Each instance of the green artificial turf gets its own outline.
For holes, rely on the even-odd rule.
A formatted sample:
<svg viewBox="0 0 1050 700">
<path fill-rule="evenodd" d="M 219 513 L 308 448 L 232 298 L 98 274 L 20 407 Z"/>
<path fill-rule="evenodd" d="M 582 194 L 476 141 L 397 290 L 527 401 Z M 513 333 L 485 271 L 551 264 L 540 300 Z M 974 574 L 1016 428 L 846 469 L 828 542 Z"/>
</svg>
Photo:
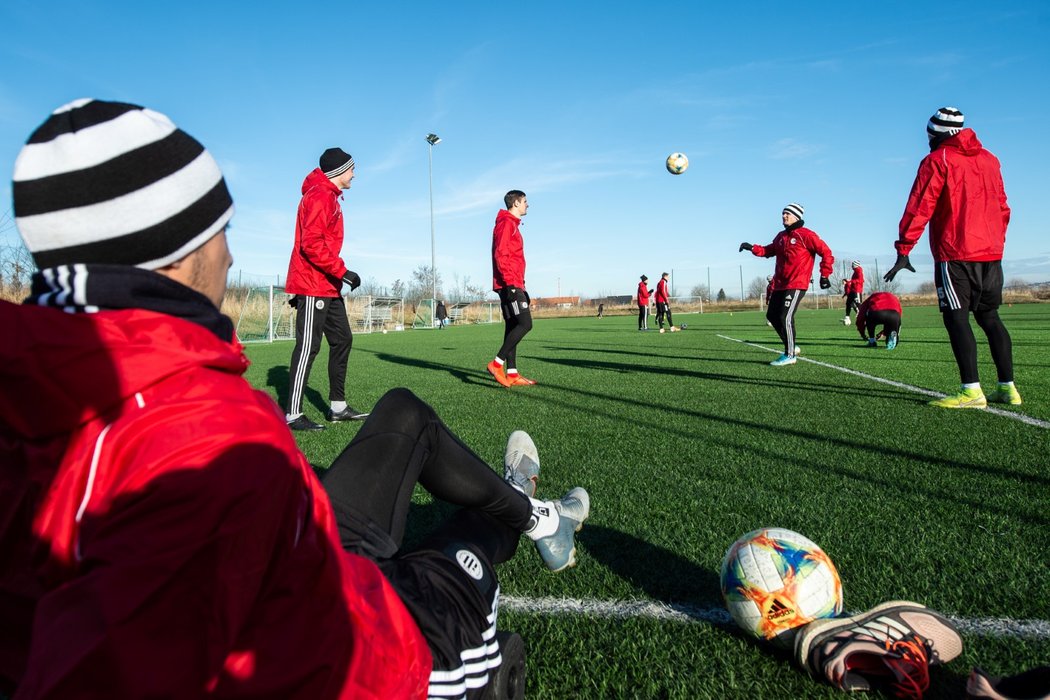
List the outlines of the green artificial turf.
<svg viewBox="0 0 1050 700">
<path fill-rule="evenodd" d="M 355 336 L 349 367 L 348 402 L 367 410 L 390 387 L 406 386 L 435 407 L 447 424 L 492 465 L 500 465 L 506 438 L 514 428 L 530 431 L 539 447 L 542 464 L 540 495 L 553 498 L 577 484 L 591 493 L 593 514 L 578 538 L 578 568 L 555 576 L 546 572 L 526 539 L 514 560 L 500 567 L 502 592 L 513 599 L 570 598 L 612 602 L 650 600 L 699 610 L 720 608 L 718 565 L 728 545 L 748 530 L 769 525 L 797 530 L 819 543 L 837 564 L 844 585 L 846 609 L 858 612 L 890 599 L 911 599 L 956 617 L 1050 620 L 1050 430 L 983 411 L 955 411 L 928 407 L 928 396 L 807 362 L 773 369 L 780 343 L 759 312 L 674 316 L 690 328 L 680 333 L 637 332 L 633 316 L 539 320 L 518 350 L 518 368 L 538 385 L 503 389 L 484 370 L 502 341 L 502 324 Z M 501 615 L 501 627 L 522 632 L 529 646 L 528 697 L 831 697 L 836 691 L 811 681 L 785 659 L 718 623 L 527 612 L 510 606 Z M 948 393 L 959 388 L 957 370 L 936 308 L 906 308 L 898 349 L 865 348 L 855 328 L 841 326 L 841 310 L 800 310 L 795 322 L 804 357 L 920 388 Z M 1026 403 L 1003 410 L 1050 422 L 1050 304 L 1005 306 L 1001 312 L 1013 338 L 1017 385 Z M 1050 662 L 1050 639 L 967 634 L 964 656 L 934 674 L 930 697 L 957 697 L 972 664 L 999 675 Z M 291 343 L 249 346 L 250 382 L 284 399 Z M 321 434 L 296 434 L 305 455 L 320 469 L 329 464 L 356 432 L 358 424 L 333 424 Z M 327 406 L 326 349 L 316 360 L 305 402 L 307 415 L 320 421 Z M 448 511 L 417 488 L 408 539 L 414 540 Z M 976 328 L 984 390 L 994 390 L 995 374 L 983 334 Z M 722 335 L 766 346 L 777 354 L 726 339 Z"/>
</svg>

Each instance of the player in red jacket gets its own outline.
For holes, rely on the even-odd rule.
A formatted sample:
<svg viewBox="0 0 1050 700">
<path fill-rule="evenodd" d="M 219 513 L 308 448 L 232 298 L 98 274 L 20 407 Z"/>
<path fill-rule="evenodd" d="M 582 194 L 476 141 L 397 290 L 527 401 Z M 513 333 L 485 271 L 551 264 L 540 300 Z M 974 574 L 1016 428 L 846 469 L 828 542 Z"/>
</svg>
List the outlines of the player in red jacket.
<svg viewBox="0 0 1050 700">
<path fill-rule="evenodd" d="M 1010 214 L 998 159 L 983 147 L 972 129 L 964 128 L 964 114 L 952 107 L 941 108 L 932 116 L 926 128 L 931 152 L 921 161 L 899 228 L 896 263 L 884 276 L 890 282 L 902 268 L 914 272 L 908 256 L 928 224 L 939 304 L 963 385 L 958 393 L 929 402 L 935 406 L 949 408 L 985 408 L 988 401 L 1017 405 L 1023 402 L 1014 384 L 1011 338 L 998 313 L 1003 287 L 1002 257 Z M 987 398 L 981 389 L 977 364 L 977 345 L 969 320 L 971 313 L 987 338 L 997 372 L 998 386 Z"/>
<path fill-rule="evenodd" d="M 0 321 L 19 331 L 0 336 L 0 679 L 0 693 L 27 698 L 104 697 L 367 698 L 478 697 L 501 660 L 494 634 L 499 591 L 493 566 L 514 554 L 521 531 L 529 534 L 552 571 L 573 565 L 573 533 L 590 512 L 586 491 L 574 489 L 558 502 L 534 499 L 539 456 L 527 434 L 511 434 L 502 479 L 449 431 L 427 405 L 403 388 L 389 391 L 320 483 L 270 397 L 242 379 L 248 364 L 229 319 L 219 312 L 231 260 L 225 233 L 234 208 L 218 165 L 202 145 L 158 113 L 123 103 L 79 100 L 59 109 L 33 134 L 15 164 L 13 201 L 17 227 L 40 269 L 33 277 L 31 297 L 22 306 L 0 301 Z M 411 495 L 417 481 L 436 497 L 464 507 L 418 548 L 400 551 Z"/>
<path fill-rule="evenodd" d="M 294 296 L 292 302 L 296 309 L 296 341 L 290 363 L 288 397 L 286 403 L 286 420 L 291 430 L 322 430 L 323 426 L 307 418 L 302 411 L 302 400 L 313 362 L 320 349 L 322 335 L 328 339 L 330 349 L 328 363 L 330 409 L 326 417 L 328 421 L 360 420 L 368 415 L 347 405 L 345 398 L 345 384 L 348 358 L 352 348 L 352 335 L 341 291 L 344 284 L 352 291 L 360 285 L 360 276 L 348 270 L 340 255 L 344 235 L 342 211 L 339 202 L 343 190 L 349 189 L 354 176 L 355 163 L 352 157 L 339 148 L 329 148 L 320 157 L 319 166 L 307 175 L 302 185 L 302 195 L 297 214 L 294 246 L 291 254 L 285 290 Z"/>
<path fill-rule="evenodd" d="M 768 246 L 755 245 L 745 242 L 740 244 L 739 251 L 749 250 L 757 257 L 776 257 L 772 294 L 767 310 L 766 318 L 777 332 L 784 344 L 784 353 L 770 364 L 774 366 L 794 365 L 799 351 L 796 341 L 794 318 L 796 311 L 810 284 L 815 257 L 820 255 L 820 289 L 830 288 L 829 277 L 833 269 L 834 258 L 829 248 L 814 231 L 804 227 L 804 209 L 801 204 L 791 203 L 782 210 L 782 220 L 784 228 Z"/>
<path fill-rule="evenodd" d="M 493 289 L 499 295 L 502 313 L 505 323 L 503 343 L 495 357 L 487 366 L 487 371 L 504 387 L 535 385 L 535 381 L 520 374 L 516 366 L 516 347 L 533 326 L 530 307 L 530 297 L 525 288 L 525 273 L 526 265 L 520 228 L 521 220 L 527 213 L 529 205 L 525 193 L 519 190 L 510 190 L 504 198 L 506 208 L 498 212 L 493 232 L 492 251 Z"/>
<path fill-rule="evenodd" d="M 879 337 L 886 337 L 888 350 L 894 350 L 899 341 L 899 335 L 902 319 L 902 308 L 898 298 L 890 292 L 876 292 L 868 297 L 859 307 L 856 323 L 856 327 L 862 339 L 867 342 L 868 347 L 875 347 Z M 882 325 L 882 330 L 877 333 L 876 327 Z"/>
<path fill-rule="evenodd" d="M 647 321 L 649 313 L 650 294 L 653 292 L 647 285 L 648 277 L 644 274 L 640 276 L 640 281 L 637 288 L 636 298 L 639 311 L 638 322 L 639 331 L 648 331 Z"/>
<path fill-rule="evenodd" d="M 850 315 L 851 311 L 859 309 L 860 304 L 863 297 L 864 277 L 863 269 L 859 261 L 853 260 L 851 264 L 853 271 L 852 277 L 848 280 L 844 280 L 844 295 L 846 299 L 845 314 L 843 321 L 843 325 L 850 325 L 851 321 Z"/>
<path fill-rule="evenodd" d="M 655 302 L 657 313 L 657 320 L 660 333 L 664 333 L 664 317 L 666 317 L 670 332 L 677 332 L 678 328 L 673 324 L 672 313 L 669 307 L 669 299 L 668 284 L 669 272 L 663 272 L 657 286 L 655 293 Z"/>
</svg>

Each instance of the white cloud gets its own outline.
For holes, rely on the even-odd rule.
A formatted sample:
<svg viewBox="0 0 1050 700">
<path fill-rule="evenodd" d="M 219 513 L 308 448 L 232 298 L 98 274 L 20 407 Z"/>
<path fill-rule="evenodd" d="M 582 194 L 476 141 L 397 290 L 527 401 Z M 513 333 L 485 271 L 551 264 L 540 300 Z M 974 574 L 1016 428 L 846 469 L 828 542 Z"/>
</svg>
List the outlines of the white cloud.
<svg viewBox="0 0 1050 700">
<path fill-rule="evenodd" d="M 785 138 L 774 143 L 770 148 L 769 154 L 771 159 L 792 159 L 808 157 L 818 153 L 823 150 L 823 146 L 815 144 L 806 143 L 790 138 Z"/>
</svg>

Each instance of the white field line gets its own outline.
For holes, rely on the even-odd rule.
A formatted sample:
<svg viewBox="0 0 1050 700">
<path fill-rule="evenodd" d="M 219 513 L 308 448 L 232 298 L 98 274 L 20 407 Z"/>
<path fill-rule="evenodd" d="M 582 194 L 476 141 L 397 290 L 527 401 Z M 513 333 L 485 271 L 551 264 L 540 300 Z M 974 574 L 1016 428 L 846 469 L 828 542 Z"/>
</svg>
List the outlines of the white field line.
<svg viewBox="0 0 1050 700">
<path fill-rule="evenodd" d="M 725 609 L 718 607 L 703 607 L 684 604 L 667 604 L 656 601 L 632 600 L 606 600 L 545 597 L 533 598 L 504 595 L 500 597 L 500 609 L 524 613 L 548 615 L 575 615 L 603 618 L 621 619 L 636 618 L 691 623 L 706 623 L 726 626 L 731 624 L 731 618 Z M 1032 639 L 1050 639 L 1050 620 L 1016 620 L 1008 618 L 965 618 L 948 616 L 953 624 L 962 632 L 978 636 Z"/>
<path fill-rule="evenodd" d="M 902 389 L 934 398 L 943 398 L 946 394 L 872 375 L 855 370 L 819 361 L 801 355 L 796 359 L 803 361 Z M 1045 421 L 1025 415 L 989 406 L 984 410 L 988 413 L 1014 420 L 1030 425 L 1050 430 L 1050 422 Z M 758 344 L 720 334 L 715 334 L 721 338 L 778 354 L 780 355 L 781 349 L 774 349 Z"/>
</svg>

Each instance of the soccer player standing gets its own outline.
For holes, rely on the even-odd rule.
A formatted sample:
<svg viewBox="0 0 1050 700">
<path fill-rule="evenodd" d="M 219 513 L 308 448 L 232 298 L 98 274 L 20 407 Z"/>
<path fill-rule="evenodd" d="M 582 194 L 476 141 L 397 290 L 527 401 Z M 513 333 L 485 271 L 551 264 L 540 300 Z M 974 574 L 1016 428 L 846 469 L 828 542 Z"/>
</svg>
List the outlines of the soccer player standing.
<svg viewBox="0 0 1050 700">
<path fill-rule="evenodd" d="M 672 313 L 669 307 L 669 302 L 668 281 L 669 273 L 663 272 L 657 286 L 655 294 L 655 299 L 657 314 L 657 320 L 660 334 L 665 332 L 663 326 L 665 315 L 671 331 L 674 332 L 678 330 L 673 324 Z"/>
<path fill-rule="evenodd" d="M 846 298 L 844 324 L 849 326 L 851 312 L 859 309 L 863 295 L 864 279 L 863 269 L 859 261 L 853 260 L 851 264 L 853 271 L 852 276 L 850 280 L 845 281 L 844 294 Z"/>
<path fill-rule="evenodd" d="M 644 274 L 640 276 L 640 281 L 637 288 L 637 303 L 639 311 L 638 322 L 638 329 L 643 332 L 648 330 L 647 322 L 649 309 L 649 296 L 651 292 L 647 285 L 648 277 Z"/>
<path fill-rule="evenodd" d="M 985 408 L 988 401 L 1018 405 L 1023 402 L 1014 384 L 1011 337 L 998 314 L 1003 286 L 1002 258 L 1010 215 L 999 160 L 981 144 L 973 130 L 964 126 L 964 115 L 953 107 L 942 107 L 929 119 L 927 131 L 931 151 L 920 164 L 900 225 L 896 261 L 884 278 L 890 282 L 902 268 L 914 272 L 908 256 L 929 223 L 931 251 L 935 262 L 934 278 L 942 317 L 961 376 L 961 391 L 929 403 L 943 408 Z M 976 340 L 968 320 L 971 313 L 987 338 L 998 377 L 997 390 L 986 398 L 979 383 Z"/>
<path fill-rule="evenodd" d="M 820 289 L 829 289 L 834 260 L 832 252 L 816 232 L 804 227 L 804 206 L 791 202 L 782 211 L 783 230 L 779 232 L 771 243 L 765 246 L 745 242 L 740 244 L 738 251 L 748 250 L 758 257 L 776 257 L 776 264 L 772 283 L 773 291 L 768 304 L 766 317 L 784 343 L 784 353 L 770 364 L 775 367 L 795 364 L 799 349 L 796 344 L 794 317 L 798 307 L 810 283 L 815 257 L 820 255 Z"/>
<path fill-rule="evenodd" d="M 492 251 L 493 289 L 499 295 L 502 314 L 505 322 L 504 341 L 494 359 L 488 364 L 487 371 L 504 387 L 533 385 L 537 382 L 521 375 L 516 368 L 516 347 L 527 333 L 532 329 L 530 298 L 525 288 L 525 273 L 526 265 L 520 228 L 521 220 L 526 214 L 529 206 L 525 193 L 519 190 L 511 190 L 504 197 L 506 209 L 501 209 L 497 215 L 493 233 Z"/>
<path fill-rule="evenodd" d="M 296 309 L 296 341 L 290 365 L 286 420 L 291 430 L 320 430 L 324 427 L 307 418 L 302 411 L 302 398 L 313 362 L 320 349 L 322 335 L 328 339 L 330 350 L 328 363 L 330 408 L 326 416 L 329 421 L 360 420 L 369 415 L 349 407 L 344 399 L 347 363 L 352 345 L 352 336 L 341 291 L 344 282 L 353 291 L 362 283 L 357 273 L 348 270 L 340 255 L 344 235 L 342 211 L 338 200 L 342 197 L 342 190 L 350 189 L 355 164 L 352 157 L 339 148 L 329 148 L 320 157 L 319 166 L 307 175 L 302 185 L 302 195 L 296 220 L 295 241 L 290 260 L 285 292 L 294 295 L 293 304 Z"/>
</svg>

